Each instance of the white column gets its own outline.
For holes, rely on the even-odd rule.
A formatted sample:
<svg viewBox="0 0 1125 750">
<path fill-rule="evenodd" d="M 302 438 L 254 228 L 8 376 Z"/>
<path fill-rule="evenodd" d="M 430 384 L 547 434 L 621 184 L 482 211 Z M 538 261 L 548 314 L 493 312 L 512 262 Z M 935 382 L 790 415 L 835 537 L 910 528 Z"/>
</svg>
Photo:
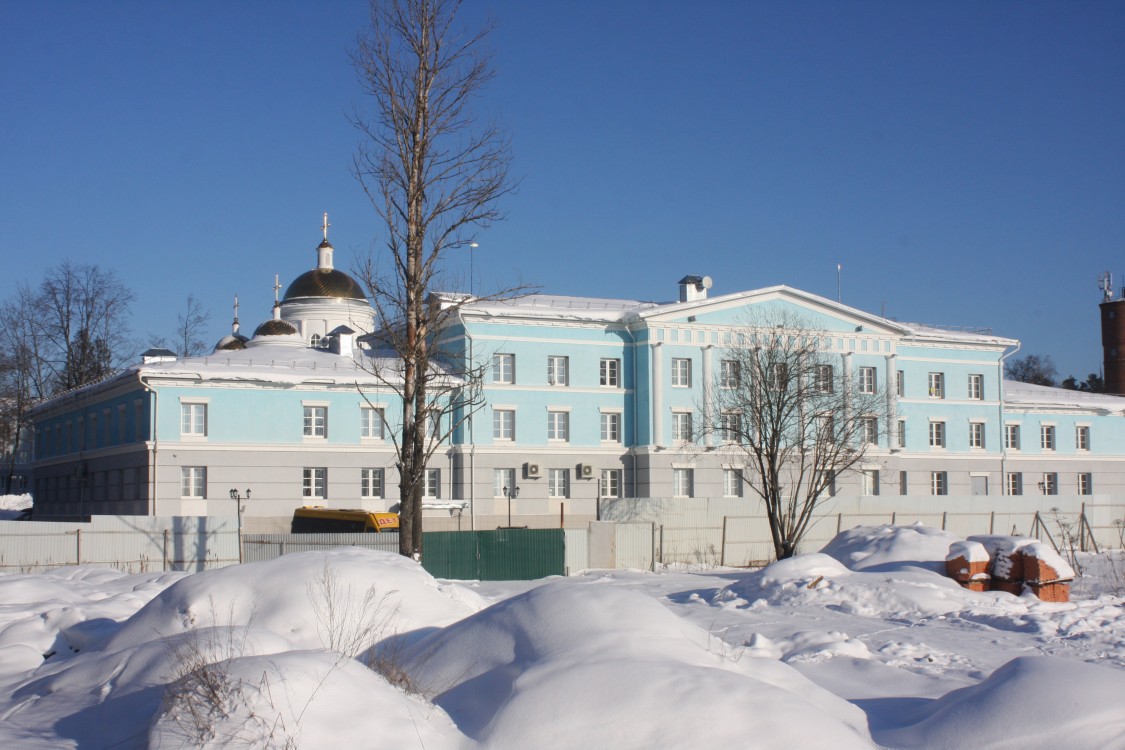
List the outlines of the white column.
<svg viewBox="0 0 1125 750">
<path fill-rule="evenodd" d="M 888 448 L 892 450 L 896 449 L 898 444 L 897 403 L 897 360 L 895 354 L 888 354 L 886 358 L 886 379 L 887 418 L 888 422 L 886 432 L 888 436 Z"/>
<path fill-rule="evenodd" d="M 663 383 L 662 342 L 653 342 L 650 347 L 652 402 L 651 427 L 652 433 L 652 445 L 662 448 L 664 444 L 663 433 Z"/>
</svg>

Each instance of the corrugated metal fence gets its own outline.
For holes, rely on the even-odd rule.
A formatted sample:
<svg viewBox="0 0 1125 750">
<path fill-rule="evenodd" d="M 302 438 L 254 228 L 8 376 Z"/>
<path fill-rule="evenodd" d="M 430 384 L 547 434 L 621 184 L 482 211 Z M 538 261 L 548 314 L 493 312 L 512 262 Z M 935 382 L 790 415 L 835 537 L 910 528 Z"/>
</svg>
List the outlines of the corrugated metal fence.
<svg viewBox="0 0 1125 750">
<path fill-rule="evenodd" d="M 397 553 L 399 549 L 399 532 L 382 532 L 380 533 L 364 533 L 244 534 L 243 539 L 244 562 L 254 562 L 271 560 L 286 554 L 345 546 L 353 546 Z"/>
</svg>

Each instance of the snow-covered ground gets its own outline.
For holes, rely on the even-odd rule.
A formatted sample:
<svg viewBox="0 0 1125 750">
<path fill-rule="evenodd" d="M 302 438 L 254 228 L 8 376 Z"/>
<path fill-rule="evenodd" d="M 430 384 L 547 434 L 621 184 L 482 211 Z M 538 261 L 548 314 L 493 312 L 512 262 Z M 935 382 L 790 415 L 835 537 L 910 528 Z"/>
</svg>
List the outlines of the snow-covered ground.
<svg viewBox="0 0 1125 750">
<path fill-rule="evenodd" d="M 1125 568 L 1121 553 L 1079 559 L 1088 574 L 1068 604 L 1049 604 L 1027 595 L 967 592 L 937 572 L 954 536 L 920 528 L 868 527 L 847 532 L 820 552 L 757 570 L 592 571 L 570 579 L 501 583 L 437 582 L 412 562 L 394 555 L 350 549 L 301 554 L 203 573 L 126 575 L 92 567 L 67 568 L 40 575 L 0 575 L 0 748 L 278 747 L 521 748 L 1058 748 L 1125 748 L 1125 615 L 1119 575 Z"/>
</svg>

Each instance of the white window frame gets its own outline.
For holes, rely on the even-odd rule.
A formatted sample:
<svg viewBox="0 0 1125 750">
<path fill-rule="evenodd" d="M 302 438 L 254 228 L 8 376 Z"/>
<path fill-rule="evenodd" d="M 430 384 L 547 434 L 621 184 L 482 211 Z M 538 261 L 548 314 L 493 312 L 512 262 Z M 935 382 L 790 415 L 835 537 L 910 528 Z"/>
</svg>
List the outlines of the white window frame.
<svg viewBox="0 0 1125 750">
<path fill-rule="evenodd" d="M 873 416 L 866 416 L 862 418 L 861 426 L 862 430 L 862 439 L 864 443 L 868 445 L 877 446 L 879 434 L 877 417 Z"/>
<path fill-rule="evenodd" d="M 1056 426 L 1052 424 L 1040 424 L 1040 446 L 1042 451 L 1049 452 L 1055 452 L 1057 445 L 1057 441 Z"/>
<path fill-rule="evenodd" d="M 742 414 L 738 411 L 734 410 L 722 411 L 720 417 L 720 439 L 723 443 L 732 444 L 742 443 Z"/>
<path fill-rule="evenodd" d="M 612 411 L 602 411 L 600 415 L 600 435 L 602 443 L 621 443 L 621 413 Z"/>
<path fill-rule="evenodd" d="M 200 466 L 183 466 L 181 469 L 181 498 L 186 499 L 206 499 L 207 495 L 206 488 L 207 481 L 206 478 L 207 471 L 206 467 Z"/>
<path fill-rule="evenodd" d="M 566 468 L 548 468 L 548 497 L 551 499 L 568 499 L 570 496 L 570 470 Z"/>
<path fill-rule="evenodd" d="M 901 398 L 905 396 L 905 375 L 903 370 L 896 370 L 896 395 Z"/>
<path fill-rule="evenodd" d="M 547 437 L 548 441 L 561 442 L 569 442 L 569 419 L 570 415 L 569 411 L 561 410 L 547 410 Z"/>
<path fill-rule="evenodd" d="M 366 405 L 361 407 L 361 438 L 368 439 L 382 440 L 385 439 L 386 424 L 385 415 L 385 408 Z"/>
<path fill-rule="evenodd" d="M 549 386 L 564 387 L 569 385 L 569 357 L 560 355 L 551 355 L 547 357 L 547 381 Z"/>
<path fill-rule="evenodd" d="M 830 364 L 817 364 L 814 371 L 815 383 L 815 392 L 823 394 L 830 394 L 834 392 L 834 367 Z"/>
<path fill-rule="evenodd" d="M 608 498 L 621 498 L 621 469 L 602 469 L 599 481 L 599 493 L 601 497 Z"/>
<path fill-rule="evenodd" d="M 898 431 L 897 438 L 898 447 L 904 449 L 906 446 L 906 419 L 898 419 L 897 422 Z"/>
<path fill-rule="evenodd" d="M 305 438 L 320 439 L 326 439 L 327 435 L 327 417 L 328 407 L 325 405 L 311 405 L 307 404 L 303 406 L 303 435 Z"/>
<path fill-rule="evenodd" d="M 690 388 L 692 383 L 692 360 L 689 358 L 672 358 L 671 363 L 671 386 L 675 388 Z"/>
<path fill-rule="evenodd" d="M 694 496 L 694 469 L 685 467 L 673 467 L 673 496 L 677 498 L 690 498 Z"/>
<path fill-rule="evenodd" d="M 208 403 L 199 401 L 181 402 L 181 435 L 185 437 L 207 437 Z"/>
<path fill-rule="evenodd" d="M 1009 450 L 1020 451 L 1021 435 L 1021 424 L 1012 424 L 1010 423 L 1005 425 L 1005 448 Z"/>
<path fill-rule="evenodd" d="M 930 485 L 931 495 L 938 496 L 948 495 L 948 476 L 946 471 L 930 471 Z"/>
<path fill-rule="evenodd" d="M 497 441 L 510 442 L 515 440 L 516 410 L 508 408 L 493 408 L 493 440 Z"/>
<path fill-rule="evenodd" d="M 314 500 L 324 500 L 327 496 L 327 467 L 306 467 L 302 469 L 302 498 Z"/>
<path fill-rule="evenodd" d="M 621 360 L 616 358 L 601 358 L 599 369 L 600 384 L 602 387 L 613 388 L 620 388 L 620 380 Z"/>
<path fill-rule="evenodd" d="M 497 353 L 493 355 L 492 364 L 492 384 L 515 384 L 515 355 L 510 353 Z"/>
<path fill-rule="evenodd" d="M 741 384 L 741 379 L 740 362 L 737 360 L 724 359 L 720 361 L 720 388 L 730 390 L 739 388 Z"/>
<path fill-rule="evenodd" d="M 1005 476 L 1005 493 L 1010 496 L 1023 496 L 1023 477 L 1022 472 L 1008 472 Z"/>
<path fill-rule="evenodd" d="M 423 498 L 433 500 L 441 498 L 441 469 L 426 469 L 424 477 Z"/>
<path fill-rule="evenodd" d="M 1041 493 L 1046 496 L 1053 496 L 1058 495 L 1058 474 L 1055 472 L 1043 472 L 1041 477 L 1040 486 Z"/>
<path fill-rule="evenodd" d="M 860 366 L 858 374 L 859 375 L 858 384 L 860 393 L 869 394 L 875 394 L 877 387 L 877 371 L 875 367 L 871 366 Z"/>
<path fill-rule="evenodd" d="M 929 448 L 946 448 L 946 422 L 939 420 L 931 420 L 929 423 Z"/>
<path fill-rule="evenodd" d="M 1093 484 L 1092 473 L 1088 472 L 1081 472 L 1077 474 L 1077 491 L 1079 496 L 1089 496 L 1093 494 Z"/>
<path fill-rule="evenodd" d="M 673 442 L 682 444 L 691 443 L 693 438 L 693 413 L 689 411 L 673 411 L 672 416 Z"/>
<path fill-rule="evenodd" d="M 743 480 L 741 474 L 737 469 L 731 468 L 723 468 L 723 496 L 730 498 L 742 498 L 744 493 L 743 484 Z"/>
<path fill-rule="evenodd" d="M 985 448 L 985 423 L 975 421 L 969 423 L 969 446 L 971 449 L 982 450 Z"/>
<path fill-rule="evenodd" d="M 878 469 L 861 469 L 861 494 L 864 496 L 876 496 L 880 495 L 880 473 Z"/>
<path fill-rule="evenodd" d="M 945 399 L 944 372 L 928 372 L 928 392 L 929 398 L 936 399 Z"/>
<path fill-rule="evenodd" d="M 516 487 L 516 469 L 512 468 L 497 468 L 493 470 L 494 480 L 494 498 L 507 498 L 504 487 L 506 487 L 510 490 Z"/>
<path fill-rule="evenodd" d="M 1075 426 L 1075 450 L 1081 452 L 1088 452 L 1090 449 L 1090 426 L 1081 424 Z"/>
<path fill-rule="evenodd" d="M 984 378 L 983 374 L 974 374 L 968 374 L 967 390 L 969 400 L 984 400 Z"/>
<path fill-rule="evenodd" d="M 385 490 L 385 472 L 383 468 L 361 468 L 361 497 L 365 499 L 380 499 L 384 498 Z"/>
</svg>

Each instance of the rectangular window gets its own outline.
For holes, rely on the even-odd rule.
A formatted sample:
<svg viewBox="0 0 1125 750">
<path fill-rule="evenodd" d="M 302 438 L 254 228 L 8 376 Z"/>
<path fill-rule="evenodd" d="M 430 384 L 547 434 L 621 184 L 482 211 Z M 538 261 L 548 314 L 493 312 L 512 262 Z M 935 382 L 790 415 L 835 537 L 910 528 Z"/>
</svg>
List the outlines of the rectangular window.
<svg viewBox="0 0 1125 750">
<path fill-rule="evenodd" d="M 908 493 L 908 472 L 903 470 L 899 472 L 899 494 L 905 497 Z"/>
<path fill-rule="evenodd" d="M 673 358 L 671 362 L 672 366 L 671 377 L 671 385 L 674 387 L 691 387 L 691 360 L 686 358 Z"/>
<path fill-rule="evenodd" d="M 1075 446 L 1077 451 L 1088 451 L 1090 448 L 1090 428 L 1087 426 L 1076 426 L 1075 433 Z"/>
<path fill-rule="evenodd" d="M 948 495 L 947 473 L 943 471 L 935 471 L 930 473 L 931 491 L 931 495 Z"/>
<path fill-rule="evenodd" d="M 876 367 L 859 367 L 859 392 L 867 394 L 872 394 L 876 393 L 877 383 Z"/>
<path fill-rule="evenodd" d="M 319 406 L 305 406 L 303 409 L 303 435 L 306 437 L 313 437 L 322 438 L 326 437 L 327 407 Z"/>
<path fill-rule="evenodd" d="M 548 440 L 563 441 L 569 441 L 569 412 L 561 411 L 548 411 L 547 415 L 548 427 Z"/>
<path fill-rule="evenodd" d="M 548 498 L 569 498 L 570 481 L 569 480 L 570 469 L 561 469 L 553 468 L 548 470 Z"/>
<path fill-rule="evenodd" d="M 721 360 L 720 365 L 720 387 L 726 389 L 736 389 L 740 387 L 741 376 L 740 369 L 740 362 L 733 360 Z"/>
<path fill-rule="evenodd" d="M 822 414 L 816 416 L 816 426 L 817 432 L 816 441 L 830 440 L 834 440 L 834 417 L 830 414 Z"/>
<path fill-rule="evenodd" d="M 616 498 L 621 497 L 621 471 L 618 469 L 603 469 L 601 472 L 599 492 L 601 497 L 612 498 Z"/>
<path fill-rule="evenodd" d="M 1092 473 L 1079 473 L 1077 476 L 1077 484 L 1078 494 L 1084 496 L 1088 496 L 1093 494 L 1092 479 Z"/>
<path fill-rule="evenodd" d="M 1041 425 L 1041 449 L 1045 451 L 1054 451 L 1056 446 L 1055 439 L 1055 427 L 1050 425 Z"/>
<path fill-rule="evenodd" d="M 200 467 L 186 466 L 181 468 L 181 497 L 193 499 L 206 499 L 206 467 Z"/>
<path fill-rule="evenodd" d="M 326 468 L 303 468 L 303 474 L 302 497 L 308 499 L 324 499 L 326 496 Z"/>
<path fill-rule="evenodd" d="M 384 409 L 365 406 L 361 408 L 361 437 L 366 438 L 383 439 L 385 436 L 385 413 Z"/>
<path fill-rule="evenodd" d="M 600 385 L 606 387 L 613 387 L 615 388 L 620 386 L 620 360 L 603 358 L 600 363 Z"/>
<path fill-rule="evenodd" d="M 945 397 L 944 380 L 944 373 L 938 372 L 930 372 L 928 375 L 928 394 L 930 398 L 942 399 Z"/>
<path fill-rule="evenodd" d="M 555 386 L 565 386 L 569 385 L 569 358 L 565 356 L 549 356 L 547 359 L 547 373 L 548 385 Z"/>
<path fill-rule="evenodd" d="M 905 396 L 905 385 L 904 370 L 896 370 L 896 395 L 901 398 Z"/>
<path fill-rule="evenodd" d="M 970 374 L 968 377 L 968 398 L 972 400 L 983 400 L 983 374 Z"/>
<path fill-rule="evenodd" d="M 692 413 L 688 412 L 673 412 L 673 437 L 676 442 L 686 443 L 692 441 Z"/>
<path fill-rule="evenodd" d="M 817 364 L 815 371 L 815 391 L 824 394 L 829 394 L 833 392 L 833 369 L 832 365 L 826 364 Z"/>
<path fill-rule="evenodd" d="M 929 443 L 930 447 L 942 448 L 945 447 L 945 423 L 940 421 L 931 421 L 929 424 Z"/>
<path fill-rule="evenodd" d="M 493 355 L 492 366 L 492 382 L 495 384 L 512 384 L 515 382 L 514 375 L 514 363 L 515 355 L 506 353 L 498 353 Z"/>
<path fill-rule="evenodd" d="M 897 444 L 899 448 L 906 448 L 906 420 L 898 420 L 897 423 L 898 427 Z"/>
<path fill-rule="evenodd" d="M 1058 484 L 1057 473 L 1050 472 L 1052 473 L 1043 473 L 1039 485 L 1042 495 L 1058 495 Z"/>
<path fill-rule="evenodd" d="M 620 422 L 621 414 L 614 412 L 601 412 L 601 440 L 604 442 L 620 442 Z"/>
<path fill-rule="evenodd" d="M 725 411 L 720 416 L 720 437 L 723 442 L 730 443 L 740 443 L 742 438 L 741 414 L 733 411 Z"/>
<path fill-rule="evenodd" d="M 861 474 L 862 484 L 862 494 L 866 496 L 875 496 L 879 495 L 879 471 L 876 469 L 871 469 L 867 470 L 862 470 Z"/>
<path fill-rule="evenodd" d="M 494 440 L 500 440 L 509 441 L 514 440 L 515 410 L 506 409 L 494 409 L 493 414 L 493 436 Z"/>
<path fill-rule="evenodd" d="M 206 436 L 207 425 L 206 420 L 207 405 L 200 403 L 181 403 L 181 434 L 187 436 Z"/>
<path fill-rule="evenodd" d="M 427 499 L 440 499 L 441 495 L 441 482 L 440 469 L 427 469 L 425 475 L 425 479 L 423 491 L 423 496 Z"/>
<path fill-rule="evenodd" d="M 770 363 L 768 367 L 768 386 L 771 390 L 780 391 L 787 389 L 789 375 L 787 363 Z"/>
<path fill-rule="evenodd" d="M 728 468 L 723 470 L 723 489 L 724 497 L 743 497 L 743 482 L 741 474 L 737 470 Z"/>
<path fill-rule="evenodd" d="M 675 497 L 686 498 L 693 497 L 694 485 L 694 471 L 690 468 L 673 468 L 673 493 Z"/>
<path fill-rule="evenodd" d="M 877 445 L 878 441 L 878 421 L 876 417 L 862 417 L 862 439 L 865 444 L 873 445 Z"/>
<path fill-rule="evenodd" d="M 1005 426 L 1005 448 L 1011 450 L 1020 450 L 1020 425 L 1014 424 L 1009 424 Z"/>
<path fill-rule="evenodd" d="M 981 449 L 985 448 L 985 427 L 984 423 L 974 422 L 969 424 L 969 444 L 970 448 Z"/>
<path fill-rule="evenodd" d="M 1007 495 L 1014 496 L 1018 496 L 1023 494 L 1023 488 L 1022 473 L 1018 472 L 1008 472 L 1005 478 L 1005 491 Z"/>
<path fill-rule="evenodd" d="M 378 499 L 384 497 L 384 469 L 380 468 L 365 468 L 361 470 L 361 497 L 369 499 Z"/>
<path fill-rule="evenodd" d="M 494 498 L 507 498 L 509 493 L 516 487 L 516 470 L 513 468 L 506 468 L 502 469 L 494 469 Z"/>
</svg>

